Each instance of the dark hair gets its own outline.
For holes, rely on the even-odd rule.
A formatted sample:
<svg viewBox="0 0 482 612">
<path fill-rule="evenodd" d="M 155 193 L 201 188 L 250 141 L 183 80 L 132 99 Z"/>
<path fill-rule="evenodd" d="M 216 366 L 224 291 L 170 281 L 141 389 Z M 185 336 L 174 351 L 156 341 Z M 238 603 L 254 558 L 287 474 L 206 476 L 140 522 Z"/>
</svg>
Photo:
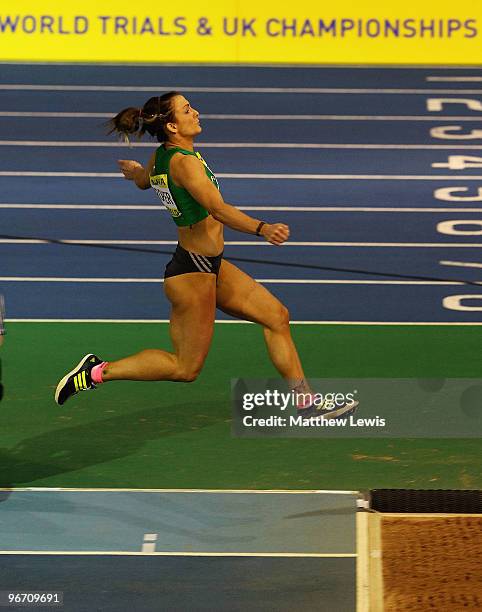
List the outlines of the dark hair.
<svg viewBox="0 0 482 612">
<path fill-rule="evenodd" d="M 175 121 L 174 111 L 172 105 L 172 99 L 176 96 L 183 95 L 176 91 L 172 91 L 158 97 L 152 97 L 146 102 L 142 108 L 129 107 L 121 111 L 107 123 L 109 130 L 109 134 L 116 132 L 124 136 L 128 142 L 130 134 L 136 134 L 139 139 L 147 132 L 152 136 L 156 137 L 160 143 L 166 140 L 165 124 Z"/>
</svg>

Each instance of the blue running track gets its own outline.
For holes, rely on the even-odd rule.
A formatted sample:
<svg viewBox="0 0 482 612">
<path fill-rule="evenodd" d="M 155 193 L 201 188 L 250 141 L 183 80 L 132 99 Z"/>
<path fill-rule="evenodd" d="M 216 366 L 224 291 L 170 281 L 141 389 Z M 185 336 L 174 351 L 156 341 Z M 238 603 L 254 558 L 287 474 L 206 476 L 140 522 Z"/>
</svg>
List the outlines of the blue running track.
<svg viewBox="0 0 482 612">
<path fill-rule="evenodd" d="M 477 157 L 482 138 L 468 136 L 481 127 L 482 114 L 461 103 L 445 103 L 440 111 L 430 110 L 433 99 L 482 99 L 482 91 L 472 83 L 435 81 L 433 76 L 479 76 L 481 69 L 325 68 L 157 66 L 55 66 L 32 66 L 3 64 L 0 79 L 1 187 L 0 289 L 6 296 L 9 319 L 99 319 L 109 312 L 109 319 L 167 320 L 168 304 L 162 294 L 162 272 L 176 241 L 175 228 L 152 193 L 137 190 L 118 175 L 117 158 L 147 159 L 156 143 L 142 142 L 127 148 L 106 136 L 103 123 L 123 106 L 140 105 L 151 95 L 174 88 L 183 91 L 201 113 L 203 129 L 198 148 L 219 177 L 225 199 L 258 218 L 289 223 L 292 232 L 290 243 L 278 249 L 252 237 L 226 230 L 226 256 L 266 285 L 288 305 L 294 320 L 320 322 L 481 323 L 481 290 L 477 285 L 482 265 L 482 208 L 477 194 L 482 182 L 482 164 L 460 170 L 437 166 L 455 155 Z M 454 310 L 448 297 L 462 295 L 461 309 Z M 447 139 L 433 128 L 458 127 Z M 458 189 L 459 200 L 447 198 L 447 189 Z M 81 244 L 52 244 L 47 241 L 73 241 Z"/>
</svg>

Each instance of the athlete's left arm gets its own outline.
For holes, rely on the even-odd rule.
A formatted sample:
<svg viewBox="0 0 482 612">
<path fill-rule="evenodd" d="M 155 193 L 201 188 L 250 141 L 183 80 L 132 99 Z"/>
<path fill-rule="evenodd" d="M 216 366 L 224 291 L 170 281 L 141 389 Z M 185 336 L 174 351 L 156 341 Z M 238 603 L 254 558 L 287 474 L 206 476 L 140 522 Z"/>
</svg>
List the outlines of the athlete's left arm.
<svg viewBox="0 0 482 612">
<path fill-rule="evenodd" d="M 225 202 L 220 192 L 207 176 L 204 168 L 200 161 L 193 156 L 185 156 L 173 157 L 171 164 L 171 175 L 178 184 L 188 190 L 191 195 L 217 220 L 235 230 L 250 234 L 256 234 L 259 227 L 260 233 L 269 243 L 280 245 L 289 238 L 289 228 L 286 224 L 278 223 L 270 224 L 264 223 L 247 215 L 233 206 Z"/>
<path fill-rule="evenodd" d="M 155 163 L 156 152 L 154 152 L 150 158 L 148 164 L 144 166 L 138 162 L 133 160 L 118 160 L 118 165 L 126 180 L 133 180 L 138 188 L 145 190 L 150 188 L 150 175 Z"/>
</svg>

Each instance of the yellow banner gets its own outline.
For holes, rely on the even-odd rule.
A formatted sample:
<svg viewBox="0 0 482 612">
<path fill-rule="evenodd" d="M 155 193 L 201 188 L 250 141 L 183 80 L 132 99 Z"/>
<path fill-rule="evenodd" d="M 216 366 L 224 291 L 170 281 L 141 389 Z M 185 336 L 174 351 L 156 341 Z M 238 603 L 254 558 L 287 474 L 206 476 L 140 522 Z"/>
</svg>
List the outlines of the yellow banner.
<svg viewBox="0 0 482 612">
<path fill-rule="evenodd" d="M 21 2 L 3 3 L 0 12 L 0 61 L 150 62 L 166 62 L 356 64 L 482 64 L 482 1 L 468 0 L 459 4 L 442 0 L 364 0 L 340 0 L 328 3 L 312 0 L 286 3 L 274 0 L 216 1 L 211 2 L 189 1 L 177 3 L 155 2 L 151 6 L 127 0 L 70 3 L 63 0 L 25 0 Z"/>
</svg>

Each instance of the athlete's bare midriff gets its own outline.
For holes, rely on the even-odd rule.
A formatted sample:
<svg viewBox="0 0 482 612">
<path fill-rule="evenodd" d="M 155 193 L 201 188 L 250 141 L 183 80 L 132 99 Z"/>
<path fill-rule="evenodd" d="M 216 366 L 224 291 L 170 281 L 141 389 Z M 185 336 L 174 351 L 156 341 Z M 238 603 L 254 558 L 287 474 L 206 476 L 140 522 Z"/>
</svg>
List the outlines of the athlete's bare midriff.
<svg viewBox="0 0 482 612">
<path fill-rule="evenodd" d="M 182 247 L 189 251 L 207 256 L 217 256 L 224 250 L 223 224 L 218 221 L 210 215 L 201 221 L 191 226 L 182 227 L 178 227 L 178 232 L 179 242 Z"/>
<path fill-rule="evenodd" d="M 180 246 L 189 251 L 207 256 L 217 256 L 224 250 L 224 240 L 223 233 L 224 225 L 210 215 L 201 221 L 191 226 L 177 226 Z M 170 173 L 174 184 L 179 185 L 180 179 L 178 172 L 178 162 L 183 157 L 181 153 L 177 153 L 173 155 L 170 164 Z"/>
</svg>

